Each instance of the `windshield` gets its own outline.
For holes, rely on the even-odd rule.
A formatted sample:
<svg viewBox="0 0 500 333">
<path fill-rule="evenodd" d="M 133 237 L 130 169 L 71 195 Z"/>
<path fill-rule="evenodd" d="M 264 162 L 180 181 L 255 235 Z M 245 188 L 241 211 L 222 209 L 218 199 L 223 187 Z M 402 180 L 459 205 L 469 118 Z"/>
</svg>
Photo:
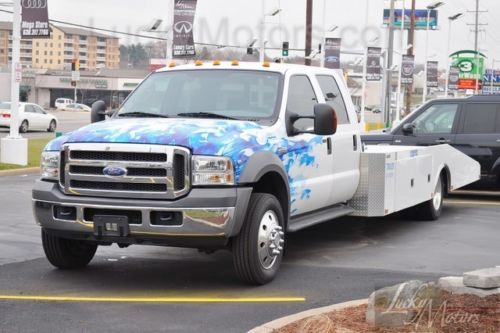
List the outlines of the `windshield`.
<svg viewBox="0 0 500 333">
<path fill-rule="evenodd" d="M 138 87 L 122 106 L 117 115 L 119 117 L 185 117 L 237 119 L 246 120 L 257 120 L 273 118 L 277 107 L 282 74 L 256 71 L 234 70 L 187 70 L 156 73 L 152 75 Z"/>
</svg>

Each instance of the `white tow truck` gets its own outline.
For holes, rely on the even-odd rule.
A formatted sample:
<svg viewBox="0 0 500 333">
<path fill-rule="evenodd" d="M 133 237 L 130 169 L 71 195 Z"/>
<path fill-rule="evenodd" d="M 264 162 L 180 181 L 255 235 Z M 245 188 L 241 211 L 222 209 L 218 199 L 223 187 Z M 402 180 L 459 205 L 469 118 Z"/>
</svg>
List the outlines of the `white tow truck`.
<svg viewBox="0 0 500 333">
<path fill-rule="evenodd" d="M 286 234 L 343 216 L 385 216 L 417 205 L 421 218 L 434 220 L 439 218 L 445 194 L 476 181 L 480 176 L 479 164 L 450 146 L 418 147 L 362 146 L 356 112 L 343 78 L 334 71 L 321 68 L 282 64 L 199 62 L 181 67 L 173 64 L 150 75 L 108 120 L 104 102 L 95 102 L 92 112 L 92 124 L 58 138 L 48 144 L 42 156 L 42 176 L 33 189 L 33 203 L 36 220 L 41 227 L 44 250 L 49 261 L 60 269 L 81 268 L 91 261 L 98 246 L 116 244 L 122 247 L 137 244 L 189 247 L 207 250 L 226 248 L 233 252 L 236 271 L 241 279 L 253 284 L 263 284 L 272 280 L 278 272 L 286 243 Z"/>
</svg>

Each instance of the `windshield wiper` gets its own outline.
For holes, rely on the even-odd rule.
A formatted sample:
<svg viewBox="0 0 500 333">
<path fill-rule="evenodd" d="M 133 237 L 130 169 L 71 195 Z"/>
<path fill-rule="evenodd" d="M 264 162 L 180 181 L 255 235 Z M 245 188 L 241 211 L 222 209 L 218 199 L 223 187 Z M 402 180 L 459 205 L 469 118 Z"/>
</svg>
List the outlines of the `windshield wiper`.
<svg viewBox="0 0 500 333">
<path fill-rule="evenodd" d="M 154 118 L 169 118 L 169 116 L 155 113 L 152 113 L 137 111 L 135 112 L 127 112 L 118 114 L 118 117 L 135 117 Z"/>
<path fill-rule="evenodd" d="M 214 118 L 218 119 L 237 120 L 241 120 L 239 119 L 219 114 L 207 112 L 193 112 L 191 113 L 181 113 L 176 116 L 182 117 L 186 117 L 203 118 Z"/>
</svg>

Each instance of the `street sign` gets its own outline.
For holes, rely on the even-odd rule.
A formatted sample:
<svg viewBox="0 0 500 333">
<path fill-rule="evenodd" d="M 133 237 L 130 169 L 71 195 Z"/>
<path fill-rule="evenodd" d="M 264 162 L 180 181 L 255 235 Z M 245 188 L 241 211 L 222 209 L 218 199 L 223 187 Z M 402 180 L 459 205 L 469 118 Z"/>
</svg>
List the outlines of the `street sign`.
<svg viewBox="0 0 500 333">
<path fill-rule="evenodd" d="M 80 81 L 80 71 L 72 71 L 72 73 L 71 80 L 76 82 Z"/>
<path fill-rule="evenodd" d="M 367 51 L 366 78 L 367 81 L 380 81 L 382 78 L 382 72 L 381 59 L 382 49 L 377 47 L 369 47 Z"/>
<path fill-rule="evenodd" d="M 401 78 L 401 83 L 406 85 L 410 85 L 413 84 L 414 79 L 415 59 L 413 55 L 403 55 L 402 65 Z"/>
<path fill-rule="evenodd" d="M 493 94 L 496 95 L 500 94 L 500 70 L 497 70 L 487 69 L 484 76 L 483 81 L 484 85 L 483 86 L 483 94 L 489 95 Z"/>
<path fill-rule="evenodd" d="M 475 51 L 464 50 L 452 54 L 452 66 L 458 68 L 460 72 L 459 75 L 459 89 L 466 90 L 470 89 L 475 90 L 477 85 L 480 90 L 482 86 L 482 82 L 484 71 L 484 55 L 480 53 L 476 53 Z"/>
<path fill-rule="evenodd" d="M 15 66 L 15 80 L 17 83 L 21 83 L 22 79 L 22 64 L 20 63 L 16 63 Z"/>
<path fill-rule="evenodd" d="M 196 12 L 197 0 L 175 0 L 173 32 L 173 58 L 190 58 L 195 56 L 196 54 L 193 32 L 194 20 Z"/>
<path fill-rule="evenodd" d="M 44 38 L 50 37 L 50 30 L 48 14 L 48 0 L 21 0 L 22 11 L 21 34 L 23 39 Z"/>
<path fill-rule="evenodd" d="M 411 17 L 412 11 L 409 9 L 405 10 L 404 21 L 402 18 L 402 9 L 395 9 L 394 24 L 395 28 L 400 29 L 403 22 L 405 29 L 409 29 L 411 26 Z M 415 28 L 419 30 L 427 30 L 427 25 L 428 9 L 420 9 L 415 11 L 415 15 L 416 19 L 415 24 Z M 438 10 L 431 10 L 430 13 L 429 28 L 432 30 L 436 30 L 438 27 Z M 390 18 L 390 10 L 385 8 L 384 12 L 383 23 L 386 28 L 389 24 Z"/>
<path fill-rule="evenodd" d="M 449 71 L 448 88 L 448 89 L 453 91 L 458 90 L 459 86 L 460 74 L 460 70 L 458 67 L 454 67 L 452 66 Z"/>
<path fill-rule="evenodd" d="M 324 58 L 325 67 L 331 69 L 340 69 L 341 42 L 342 40 L 339 38 L 326 38 L 325 40 L 324 53 L 325 51 Z"/>
<path fill-rule="evenodd" d="M 430 88 L 437 88 L 438 86 L 438 62 L 436 61 L 428 61 L 427 64 L 427 87 Z"/>
</svg>

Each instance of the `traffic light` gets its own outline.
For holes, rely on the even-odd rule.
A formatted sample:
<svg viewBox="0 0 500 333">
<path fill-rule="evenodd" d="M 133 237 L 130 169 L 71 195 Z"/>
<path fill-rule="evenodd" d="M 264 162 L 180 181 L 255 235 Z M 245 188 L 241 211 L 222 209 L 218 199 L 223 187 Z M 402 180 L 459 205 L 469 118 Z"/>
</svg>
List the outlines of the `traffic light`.
<svg viewBox="0 0 500 333">
<path fill-rule="evenodd" d="M 289 42 L 283 42 L 282 51 L 282 56 L 285 57 L 289 56 Z"/>
<path fill-rule="evenodd" d="M 73 59 L 71 63 L 71 70 L 74 71 L 79 71 L 80 69 L 80 64 L 78 59 Z"/>
</svg>

